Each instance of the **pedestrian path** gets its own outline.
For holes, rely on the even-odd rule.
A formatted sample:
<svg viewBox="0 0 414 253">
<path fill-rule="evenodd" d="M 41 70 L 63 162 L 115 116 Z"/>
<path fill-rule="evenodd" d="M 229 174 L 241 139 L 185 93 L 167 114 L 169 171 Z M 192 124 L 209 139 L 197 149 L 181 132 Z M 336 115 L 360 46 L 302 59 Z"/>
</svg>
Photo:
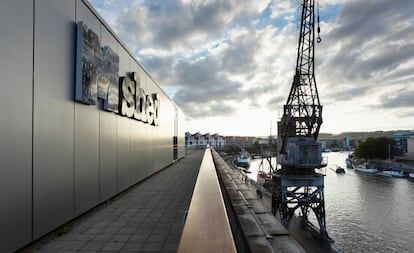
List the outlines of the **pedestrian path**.
<svg viewBox="0 0 414 253">
<path fill-rule="evenodd" d="M 49 253 L 84 252 L 82 253 L 97 252 L 176 252 L 179 244 L 184 225 L 184 216 L 189 207 L 193 191 L 203 156 L 205 150 L 197 150 L 163 170 L 95 209 L 60 229 L 59 231 L 70 230 L 59 236 L 51 235 L 22 250 L 22 252 Z"/>
</svg>

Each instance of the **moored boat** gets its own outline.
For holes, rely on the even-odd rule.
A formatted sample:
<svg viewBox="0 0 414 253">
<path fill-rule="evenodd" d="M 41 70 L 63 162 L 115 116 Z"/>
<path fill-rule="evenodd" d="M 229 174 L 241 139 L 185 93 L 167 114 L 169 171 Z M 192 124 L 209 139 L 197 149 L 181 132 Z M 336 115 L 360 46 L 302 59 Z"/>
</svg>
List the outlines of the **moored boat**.
<svg viewBox="0 0 414 253">
<path fill-rule="evenodd" d="M 377 172 L 377 176 L 378 175 L 386 177 L 392 177 L 392 175 L 388 173 L 384 173 L 384 171 L 381 171 Z"/>
<path fill-rule="evenodd" d="M 352 162 L 354 158 L 354 154 L 348 154 L 348 156 L 345 160 L 346 166 L 346 168 L 351 169 L 353 169 L 353 164 Z"/>
<path fill-rule="evenodd" d="M 346 166 L 348 169 L 352 169 L 353 167 L 351 159 L 347 158 L 345 160 Z"/>
<path fill-rule="evenodd" d="M 360 165 L 355 165 L 353 166 L 356 171 L 366 173 L 376 173 L 378 172 L 377 168 L 376 168 L 372 165 L 362 164 L 358 164 Z"/>
<path fill-rule="evenodd" d="M 381 171 L 376 174 L 378 174 L 383 176 L 392 177 L 396 177 L 401 178 L 405 177 L 404 173 L 400 171 L 390 170 L 383 170 L 385 171 Z"/>
<path fill-rule="evenodd" d="M 244 167 L 246 168 L 250 166 L 250 155 L 247 151 L 243 149 L 239 154 L 236 159 L 236 164 L 239 166 Z"/>
</svg>

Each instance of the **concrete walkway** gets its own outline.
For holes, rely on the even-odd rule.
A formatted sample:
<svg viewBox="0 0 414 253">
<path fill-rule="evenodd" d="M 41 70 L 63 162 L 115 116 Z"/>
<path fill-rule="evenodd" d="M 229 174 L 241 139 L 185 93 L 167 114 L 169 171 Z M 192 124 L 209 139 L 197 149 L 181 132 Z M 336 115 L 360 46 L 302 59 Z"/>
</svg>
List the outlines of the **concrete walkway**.
<svg viewBox="0 0 414 253">
<path fill-rule="evenodd" d="M 165 169 L 133 187 L 107 203 L 102 205 L 60 229 L 63 233 L 66 227 L 69 231 L 59 236 L 50 235 L 25 249 L 21 252 L 51 253 L 60 252 L 141 252 L 176 252 L 179 244 L 184 225 L 184 216 L 189 207 L 191 198 L 203 155 L 205 150 L 197 150 Z"/>
</svg>

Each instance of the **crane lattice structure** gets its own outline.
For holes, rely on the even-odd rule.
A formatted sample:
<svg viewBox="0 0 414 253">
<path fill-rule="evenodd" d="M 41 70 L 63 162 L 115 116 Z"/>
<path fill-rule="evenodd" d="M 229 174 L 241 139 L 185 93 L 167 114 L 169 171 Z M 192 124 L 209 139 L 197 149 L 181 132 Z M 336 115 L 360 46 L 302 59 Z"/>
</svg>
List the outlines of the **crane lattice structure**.
<svg viewBox="0 0 414 253">
<path fill-rule="evenodd" d="M 296 67 L 294 76 L 288 99 L 283 108 L 283 114 L 281 119 L 278 123 L 278 153 L 277 160 L 280 167 L 272 177 L 272 211 L 275 215 L 278 211 L 283 224 L 287 229 L 295 212 L 298 208 L 302 212 L 300 217 L 302 226 L 309 228 L 311 224 L 308 220 L 309 210 L 313 211 L 319 223 L 319 230 L 322 240 L 326 242 L 330 241 L 326 229 L 324 199 L 324 175 L 315 172 L 316 170 L 326 166 L 326 162 L 322 158 L 322 148 L 317 139 L 322 122 L 322 107 L 319 99 L 314 72 L 315 25 L 314 0 L 302 0 L 300 5 L 301 11 L 301 21 L 299 34 Z M 319 34 L 315 41 L 319 43 L 321 41 Z M 320 30 L 318 25 L 318 34 Z"/>
</svg>

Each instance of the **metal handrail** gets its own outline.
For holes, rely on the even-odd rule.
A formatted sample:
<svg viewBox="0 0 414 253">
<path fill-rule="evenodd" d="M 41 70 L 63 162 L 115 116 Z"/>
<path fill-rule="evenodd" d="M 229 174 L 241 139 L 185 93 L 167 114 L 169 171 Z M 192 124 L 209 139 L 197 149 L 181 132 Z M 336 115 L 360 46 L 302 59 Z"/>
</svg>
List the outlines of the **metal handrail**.
<svg viewBox="0 0 414 253">
<path fill-rule="evenodd" d="M 197 252 L 237 252 L 226 210 L 223 198 L 210 148 L 207 148 L 205 151 L 191 201 L 183 232 L 178 249 L 178 253 Z"/>
</svg>

